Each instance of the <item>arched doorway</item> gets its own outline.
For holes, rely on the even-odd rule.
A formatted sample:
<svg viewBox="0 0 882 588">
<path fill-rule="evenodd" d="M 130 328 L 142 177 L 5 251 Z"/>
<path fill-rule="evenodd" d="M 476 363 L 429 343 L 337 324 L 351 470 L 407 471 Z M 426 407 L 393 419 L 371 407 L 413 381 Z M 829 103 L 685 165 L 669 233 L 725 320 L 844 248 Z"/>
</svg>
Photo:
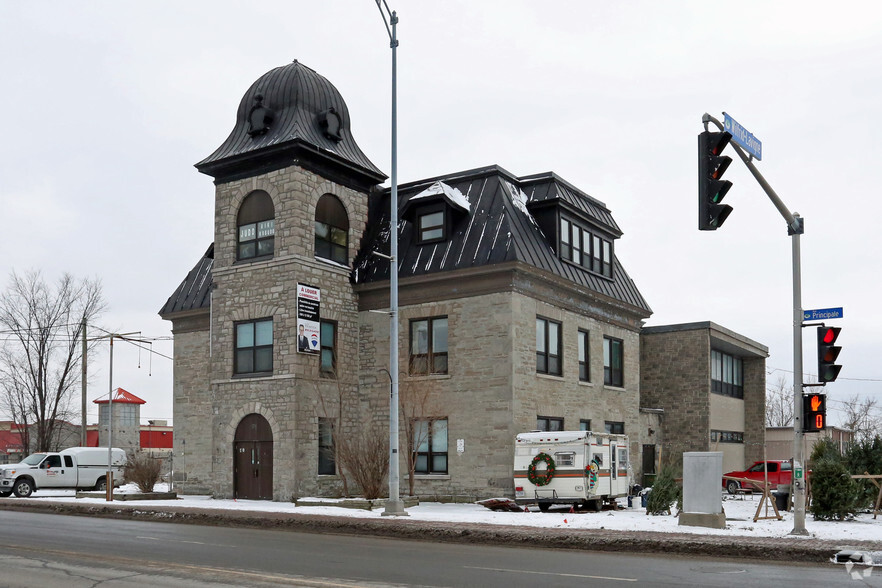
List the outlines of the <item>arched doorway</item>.
<svg viewBox="0 0 882 588">
<path fill-rule="evenodd" d="M 273 452 L 272 430 L 267 420 L 259 414 L 249 414 L 242 419 L 237 427 L 234 440 L 234 497 L 242 499 L 272 500 Z"/>
</svg>

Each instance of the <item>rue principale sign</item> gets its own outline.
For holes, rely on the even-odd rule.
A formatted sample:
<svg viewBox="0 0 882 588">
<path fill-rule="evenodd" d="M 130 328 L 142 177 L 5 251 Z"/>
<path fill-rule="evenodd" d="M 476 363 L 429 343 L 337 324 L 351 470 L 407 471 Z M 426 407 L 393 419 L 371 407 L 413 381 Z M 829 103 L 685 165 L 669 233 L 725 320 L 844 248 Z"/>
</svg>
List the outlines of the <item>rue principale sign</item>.
<svg viewBox="0 0 882 588">
<path fill-rule="evenodd" d="M 843 310 L 843 307 L 833 308 L 809 310 L 803 310 L 804 321 L 828 320 L 835 319 L 839 319 L 843 318 Z"/>
</svg>

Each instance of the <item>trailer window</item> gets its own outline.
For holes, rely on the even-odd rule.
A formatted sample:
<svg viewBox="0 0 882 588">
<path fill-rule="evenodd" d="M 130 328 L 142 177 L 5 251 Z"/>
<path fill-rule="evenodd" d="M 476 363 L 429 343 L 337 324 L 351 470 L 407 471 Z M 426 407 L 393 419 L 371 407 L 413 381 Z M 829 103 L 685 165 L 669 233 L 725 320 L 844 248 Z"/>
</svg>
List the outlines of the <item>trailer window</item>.
<svg viewBox="0 0 882 588">
<path fill-rule="evenodd" d="M 593 456 L 592 461 L 593 461 L 598 464 L 598 468 L 603 466 L 603 454 L 601 453 L 595 453 Z"/>
<path fill-rule="evenodd" d="M 618 460 L 620 469 L 625 469 L 628 463 L 628 448 L 618 448 Z"/>
<path fill-rule="evenodd" d="M 566 466 L 571 467 L 575 466 L 575 452 L 558 452 L 560 453 L 555 453 L 554 458 L 555 461 L 558 466 Z"/>
</svg>

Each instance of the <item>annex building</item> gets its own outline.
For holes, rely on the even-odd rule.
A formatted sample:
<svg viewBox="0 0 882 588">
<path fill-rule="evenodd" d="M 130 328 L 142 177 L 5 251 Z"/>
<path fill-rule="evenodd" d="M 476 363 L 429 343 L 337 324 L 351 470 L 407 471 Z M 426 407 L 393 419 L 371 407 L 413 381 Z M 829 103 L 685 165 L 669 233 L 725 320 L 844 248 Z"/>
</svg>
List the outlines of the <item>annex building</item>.
<svg viewBox="0 0 882 588">
<path fill-rule="evenodd" d="M 328 80 L 297 61 L 265 73 L 244 93 L 228 140 L 195 167 L 215 180 L 214 241 L 160 310 L 174 332 L 174 442 L 177 491 L 229 497 L 284 500 L 309 495 L 337 496 L 352 479 L 339 465 L 344 454 L 388 438 L 389 390 L 389 253 L 392 234 L 398 236 L 401 493 L 410 493 L 408 474 L 414 470 L 412 494 L 482 497 L 513 494 L 512 469 L 515 435 L 528 430 L 586 429 L 628 434 L 637 481 L 644 447 L 655 444 L 663 410 L 646 410 L 641 400 L 641 328 L 652 311 L 614 253 L 622 233 L 606 205 L 551 172 L 520 177 L 494 165 L 399 185 L 399 226 L 389 227 L 390 190 L 380 187 L 386 177 L 359 148 L 351 134 L 350 115 L 342 96 Z"/>
</svg>

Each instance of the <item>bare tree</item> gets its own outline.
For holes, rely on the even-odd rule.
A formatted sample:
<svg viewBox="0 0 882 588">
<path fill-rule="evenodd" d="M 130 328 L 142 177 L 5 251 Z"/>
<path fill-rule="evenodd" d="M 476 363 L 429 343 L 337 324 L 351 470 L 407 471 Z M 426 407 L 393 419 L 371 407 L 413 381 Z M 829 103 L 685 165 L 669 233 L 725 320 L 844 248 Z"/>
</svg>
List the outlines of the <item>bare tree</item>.
<svg viewBox="0 0 882 588">
<path fill-rule="evenodd" d="M 78 389 L 82 324 L 93 321 L 105 308 L 100 280 L 77 280 L 65 273 L 54 286 L 48 285 L 37 270 L 21 276 L 12 272 L 7 289 L 0 296 L 0 345 L 0 405 L 21 427 L 22 443 L 26 449 L 32 445 L 38 451 L 50 450 L 58 437 L 59 421 L 72 418 L 76 412 L 71 410 L 72 395 Z"/>
<path fill-rule="evenodd" d="M 789 386 L 783 376 L 779 376 L 775 383 L 767 386 L 766 393 L 766 402 L 765 423 L 767 427 L 784 427 L 793 426 L 793 420 L 794 398 L 792 386 Z"/>
<path fill-rule="evenodd" d="M 844 415 L 842 423 L 843 427 L 854 432 L 855 441 L 869 441 L 882 432 L 882 416 L 880 416 L 880 407 L 877 398 L 860 398 L 856 393 L 844 402 Z"/>
<path fill-rule="evenodd" d="M 406 460 L 408 471 L 408 481 L 409 495 L 414 496 L 415 473 L 419 448 L 424 444 L 428 443 L 432 422 L 437 416 L 436 404 L 433 400 L 428 387 L 420 383 L 409 382 L 402 388 L 399 400 L 406 441 Z"/>
</svg>

